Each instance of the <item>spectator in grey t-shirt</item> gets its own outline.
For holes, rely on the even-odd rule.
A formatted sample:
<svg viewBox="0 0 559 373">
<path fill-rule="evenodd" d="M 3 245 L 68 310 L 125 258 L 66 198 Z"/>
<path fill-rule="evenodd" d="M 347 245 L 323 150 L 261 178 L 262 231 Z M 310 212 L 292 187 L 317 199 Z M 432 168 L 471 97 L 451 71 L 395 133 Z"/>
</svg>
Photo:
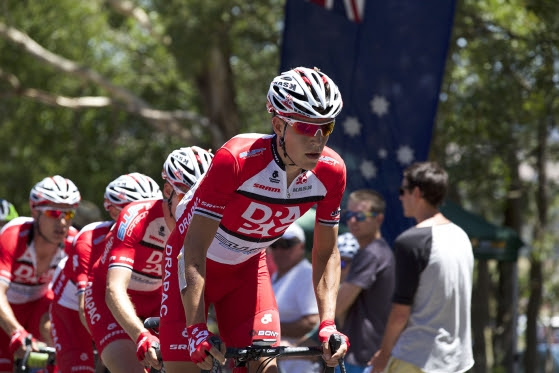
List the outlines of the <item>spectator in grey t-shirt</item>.
<svg viewBox="0 0 559 373">
<path fill-rule="evenodd" d="M 394 272 L 395 266 L 393 254 L 390 247 L 381 236 L 380 229 L 384 219 L 385 201 L 380 194 L 372 190 L 364 189 L 351 192 L 347 204 L 347 209 L 342 212 L 342 219 L 359 244 L 359 248 L 353 257 L 347 276 L 340 286 L 336 306 L 336 318 L 342 332 L 348 336 L 351 342 L 351 346 L 345 358 L 347 373 L 363 373 L 367 368 L 367 364 L 373 353 L 379 348 L 390 310 L 394 284 Z"/>
<path fill-rule="evenodd" d="M 439 209 L 446 193 L 448 174 L 434 162 L 414 163 L 405 170 L 400 192 L 400 198 L 405 216 L 415 218 L 417 225 L 403 232 L 394 243 L 396 262 L 396 283 L 392 308 L 381 347 L 371 360 L 373 373 L 407 372 L 412 373 L 458 373 L 468 371 L 474 364 L 472 348 L 470 316 L 473 267 L 473 252 L 469 238 L 463 230 L 443 216 Z"/>
</svg>

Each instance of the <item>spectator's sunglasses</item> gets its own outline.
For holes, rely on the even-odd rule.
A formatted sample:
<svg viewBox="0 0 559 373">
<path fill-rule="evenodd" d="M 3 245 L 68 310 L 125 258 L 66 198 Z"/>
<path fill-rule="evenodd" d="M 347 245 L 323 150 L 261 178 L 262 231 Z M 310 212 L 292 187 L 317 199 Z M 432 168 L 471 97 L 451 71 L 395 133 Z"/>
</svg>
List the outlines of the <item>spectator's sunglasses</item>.
<svg viewBox="0 0 559 373">
<path fill-rule="evenodd" d="M 347 210 L 343 210 L 341 214 L 341 220 L 344 224 L 345 223 L 352 219 L 354 216 L 357 222 L 361 222 L 365 221 L 368 217 L 376 217 L 378 214 L 378 212 L 361 212 L 363 211 L 356 212 Z"/>
</svg>

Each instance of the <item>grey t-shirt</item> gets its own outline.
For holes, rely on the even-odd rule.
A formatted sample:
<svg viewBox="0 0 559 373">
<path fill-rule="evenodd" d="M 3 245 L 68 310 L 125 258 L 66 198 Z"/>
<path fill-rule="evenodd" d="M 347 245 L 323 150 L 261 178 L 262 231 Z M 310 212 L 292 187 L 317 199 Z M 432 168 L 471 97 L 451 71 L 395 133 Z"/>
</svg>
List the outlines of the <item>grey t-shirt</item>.
<svg viewBox="0 0 559 373">
<path fill-rule="evenodd" d="M 341 331 L 348 336 L 351 345 L 346 356 L 346 361 L 351 364 L 365 366 L 369 360 L 379 348 L 384 332 L 388 316 L 390 312 L 395 279 L 395 263 L 393 254 L 391 249 L 384 239 L 377 239 L 358 251 L 354 257 L 348 274 L 345 281 L 363 289 L 348 311 L 343 327 Z"/>
<path fill-rule="evenodd" d="M 392 352 L 393 356 L 416 366 L 426 373 L 452 373 L 465 372 L 473 366 L 470 313 L 473 265 L 473 252 L 469 238 L 461 228 L 451 223 L 429 227 L 413 227 L 401 234 L 394 243 L 396 262 L 396 287 L 394 295 L 394 303 L 411 305 L 411 313 L 407 325 L 401 334 Z"/>
</svg>

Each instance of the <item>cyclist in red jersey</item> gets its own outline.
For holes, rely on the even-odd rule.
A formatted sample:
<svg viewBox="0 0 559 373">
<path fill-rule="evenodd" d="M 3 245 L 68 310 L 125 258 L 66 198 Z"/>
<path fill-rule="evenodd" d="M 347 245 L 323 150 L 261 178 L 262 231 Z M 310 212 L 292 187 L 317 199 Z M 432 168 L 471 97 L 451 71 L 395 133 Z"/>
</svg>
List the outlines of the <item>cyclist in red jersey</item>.
<svg viewBox="0 0 559 373">
<path fill-rule="evenodd" d="M 78 372 L 95 372 L 94 354 L 91 335 L 88 330 L 84 315 L 84 291 L 87 284 L 89 263 L 101 255 L 104 248 L 104 238 L 110 230 L 122 209 L 129 203 L 140 200 L 162 198 L 162 194 L 158 185 L 151 177 L 138 173 L 132 173 L 123 175 L 112 181 L 106 187 L 104 197 L 104 205 L 112 220 L 92 223 L 83 227 L 75 238 L 71 249 L 61 272 L 56 278 L 53 284 L 54 299 L 50 309 L 50 315 L 52 326 L 51 332 L 56 350 L 56 358 L 59 371 L 63 373 Z"/>
<path fill-rule="evenodd" d="M 112 230 L 105 238 L 103 254 L 92 268 L 89 276 L 91 283 L 85 290 L 86 319 L 102 361 L 112 373 L 143 373 L 145 365 L 159 369 L 161 365 L 157 358 L 154 347 L 159 345 L 159 339 L 144 328 L 142 319 L 155 315 L 159 312 L 161 295 L 163 250 L 168 236 L 175 225 L 174 212 L 179 201 L 209 166 L 212 157 L 211 153 L 197 147 L 175 149 L 167 158 L 163 166 L 162 176 L 165 181 L 163 191 L 164 199 L 141 201 L 129 204 L 121 212 Z"/>
<path fill-rule="evenodd" d="M 335 307 L 340 275 L 340 257 L 336 247 L 340 206 L 345 187 L 345 165 L 339 155 L 325 146 L 334 126 L 334 120 L 342 108 L 341 95 L 335 83 L 319 70 L 300 67 L 283 73 L 272 81 L 268 94 L 268 110 L 272 115 L 273 135 L 246 134 L 234 137 L 216 152 L 210 169 L 182 201 L 177 211 L 182 213 L 166 247 L 164 284 L 167 277 L 179 272 L 179 284 L 172 277 L 164 287 L 160 315 L 160 334 L 162 352 L 166 373 L 195 372 L 212 367 L 212 359 L 207 353 L 224 362 L 223 352 L 210 345 L 206 319 L 208 304 L 214 304 L 220 336 L 226 346 L 243 347 L 258 339 L 272 338 L 280 341 L 280 320 L 266 264 L 265 248 L 282 236 L 287 227 L 313 206 L 317 204 L 317 220 L 315 226 L 313 256 L 313 279 L 320 317 L 319 335 L 324 349 L 323 357 L 327 365 L 335 366 L 347 350 L 350 341 L 334 328 Z M 342 335 L 345 343 L 333 355 L 327 344 L 329 336 L 334 333 Z M 272 362 L 260 371 L 269 373 L 277 371 L 276 362 Z M 256 372 L 259 363 L 248 367 L 249 372 Z M 179 261 L 175 259 L 180 250 Z"/>
<path fill-rule="evenodd" d="M 53 297 L 50 285 L 59 262 L 65 258 L 77 231 L 71 224 L 81 197 L 76 185 L 70 180 L 58 175 L 44 179 L 35 185 L 30 192 L 30 205 L 32 217 L 19 217 L 10 221 L 0 232 L 0 327 L 0 372 L 13 372 L 13 357 L 22 358 L 26 348 L 26 340 L 31 333 L 33 337 L 33 347 L 36 351 L 35 337 L 53 347 L 50 331 L 51 326 L 48 313 L 48 309 Z"/>
</svg>

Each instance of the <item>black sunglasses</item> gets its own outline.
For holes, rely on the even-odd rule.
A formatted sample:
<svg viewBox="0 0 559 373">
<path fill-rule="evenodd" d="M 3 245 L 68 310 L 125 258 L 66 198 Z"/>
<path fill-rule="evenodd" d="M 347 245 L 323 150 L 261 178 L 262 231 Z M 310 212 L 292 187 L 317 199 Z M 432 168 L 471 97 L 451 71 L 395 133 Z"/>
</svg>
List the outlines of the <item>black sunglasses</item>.
<svg viewBox="0 0 559 373">
<path fill-rule="evenodd" d="M 270 247 L 273 251 L 274 250 L 278 249 L 285 250 L 289 249 L 299 242 L 296 238 L 291 239 L 287 239 L 281 238 L 271 244 Z"/>
<path fill-rule="evenodd" d="M 355 218 L 357 222 L 361 222 L 365 221 L 368 217 L 376 217 L 378 214 L 378 212 L 356 212 L 345 210 L 341 212 L 341 219 L 344 223 L 348 221 L 352 218 L 355 217 Z"/>
</svg>

